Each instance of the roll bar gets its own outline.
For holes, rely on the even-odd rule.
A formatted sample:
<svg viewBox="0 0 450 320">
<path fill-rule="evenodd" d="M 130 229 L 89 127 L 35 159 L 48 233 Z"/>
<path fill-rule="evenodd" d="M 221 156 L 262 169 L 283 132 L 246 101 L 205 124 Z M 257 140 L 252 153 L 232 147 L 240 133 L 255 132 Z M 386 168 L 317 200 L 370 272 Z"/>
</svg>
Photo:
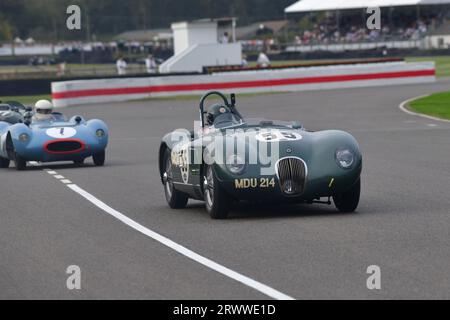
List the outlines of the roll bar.
<svg viewBox="0 0 450 320">
<path fill-rule="evenodd" d="M 218 91 L 212 91 L 207 93 L 201 98 L 199 106 L 200 112 L 200 117 L 202 128 L 206 127 L 205 126 L 205 121 L 204 117 L 205 113 L 204 106 L 205 101 L 211 96 L 216 95 L 220 97 L 223 101 L 225 105 L 226 106 L 235 114 L 241 118 L 243 118 L 242 117 L 236 108 L 236 96 L 233 92 L 230 96 L 230 102 L 224 94 Z"/>
</svg>

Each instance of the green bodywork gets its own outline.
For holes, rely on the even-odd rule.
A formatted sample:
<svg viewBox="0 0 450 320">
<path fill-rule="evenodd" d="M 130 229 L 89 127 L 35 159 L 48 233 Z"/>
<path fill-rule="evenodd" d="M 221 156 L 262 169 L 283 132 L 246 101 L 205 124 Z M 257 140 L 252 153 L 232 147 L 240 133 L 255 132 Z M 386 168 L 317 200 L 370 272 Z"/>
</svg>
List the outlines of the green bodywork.
<svg viewBox="0 0 450 320">
<path fill-rule="evenodd" d="M 214 158 L 213 145 L 216 138 L 225 144 L 236 139 L 245 139 L 246 160 L 250 159 L 251 153 L 255 154 L 262 144 L 266 144 L 269 149 L 273 146 L 273 142 L 262 142 L 255 137 L 262 132 L 274 131 L 301 136 L 300 140 L 278 142 L 279 152 L 276 160 L 288 157 L 300 158 L 306 164 L 307 173 L 304 191 L 301 195 L 293 197 L 285 195 L 281 190 L 275 166 L 266 166 L 260 163 L 247 165 L 245 172 L 239 175 L 232 174 L 225 164 L 215 163 L 213 165 L 215 175 L 228 195 L 237 200 L 289 202 L 311 202 L 318 199 L 344 193 L 359 181 L 362 169 L 362 156 L 357 142 L 354 137 L 345 132 L 333 130 L 316 132 L 309 132 L 292 124 L 281 125 L 262 122 L 258 124 L 243 124 L 233 128 L 237 132 L 231 132 L 226 129 L 217 129 L 199 136 L 192 135 L 188 142 L 181 143 L 177 141 L 178 133 L 171 133 L 165 136 L 162 141 L 160 151 L 160 170 L 162 179 L 164 172 L 163 156 L 167 149 L 171 153 L 172 158 L 176 158 L 181 149 L 188 150 L 189 166 L 182 166 L 172 163 L 172 169 L 174 188 L 189 195 L 193 199 L 203 200 L 203 173 L 205 166 L 203 162 L 195 163 L 194 159 Z M 338 165 L 336 158 L 336 151 L 342 148 L 352 150 L 355 156 L 353 165 L 348 169 L 344 169 Z M 260 167 L 268 168 L 269 172 L 263 175 Z M 251 130 L 244 135 L 242 130 Z"/>
</svg>

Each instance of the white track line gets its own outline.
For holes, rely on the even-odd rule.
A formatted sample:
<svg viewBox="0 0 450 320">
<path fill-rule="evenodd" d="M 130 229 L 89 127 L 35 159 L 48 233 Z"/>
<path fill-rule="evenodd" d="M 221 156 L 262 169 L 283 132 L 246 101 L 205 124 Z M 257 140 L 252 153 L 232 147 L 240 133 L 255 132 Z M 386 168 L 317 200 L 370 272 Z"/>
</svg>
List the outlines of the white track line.
<svg viewBox="0 0 450 320">
<path fill-rule="evenodd" d="M 410 99 L 407 100 L 403 102 L 399 105 L 400 110 L 410 115 L 416 116 L 432 120 L 437 121 L 443 122 L 450 123 L 450 120 L 443 119 L 436 117 L 431 116 L 419 113 L 414 112 L 410 110 L 406 107 L 409 103 L 419 99 L 424 98 L 429 96 L 431 95 L 424 95 Z"/>
<path fill-rule="evenodd" d="M 147 228 L 112 208 L 89 193 L 76 185 L 56 172 L 47 168 L 43 168 L 43 171 L 53 176 L 64 184 L 69 188 L 93 204 L 97 207 L 130 227 L 184 256 L 200 264 L 225 276 L 256 290 L 257 291 L 274 299 L 281 300 L 295 300 L 294 298 L 255 280 L 241 274 L 200 255 L 189 249 Z"/>
<path fill-rule="evenodd" d="M 293 300 L 295 299 L 270 287 L 219 264 L 190 250 L 183 246 L 147 228 L 138 223 L 112 208 L 84 190 L 74 184 L 70 184 L 66 186 L 105 212 L 137 231 L 147 236 L 186 257 L 204 266 L 256 290 L 257 291 L 274 299 L 281 300 Z"/>
</svg>

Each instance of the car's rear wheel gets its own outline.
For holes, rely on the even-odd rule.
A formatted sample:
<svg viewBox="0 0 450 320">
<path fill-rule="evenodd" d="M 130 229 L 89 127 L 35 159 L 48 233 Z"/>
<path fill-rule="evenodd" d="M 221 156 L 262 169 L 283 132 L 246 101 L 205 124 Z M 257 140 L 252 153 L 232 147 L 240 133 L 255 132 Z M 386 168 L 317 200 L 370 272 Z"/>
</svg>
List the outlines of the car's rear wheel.
<svg viewBox="0 0 450 320">
<path fill-rule="evenodd" d="M 26 169 L 27 165 L 27 161 L 20 156 L 19 154 L 15 153 L 14 161 L 15 163 L 16 168 L 18 171 L 22 171 Z"/>
<path fill-rule="evenodd" d="M 0 168 L 9 168 L 10 162 L 10 160 L 5 158 L 0 157 Z"/>
<path fill-rule="evenodd" d="M 163 178 L 165 195 L 168 205 L 173 209 L 181 209 L 185 208 L 187 204 L 189 199 L 187 195 L 179 191 L 174 188 L 173 179 L 173 175 L 171 157 L 169 150 L 166 150 L 164 156 L 164 169 Z"/>
<path fill-rule="evenodd" d="M 359 179 L 348 191 L 342 194 L 334 196 L 333 199 L 336 207 L 340 212 L 347 213 L 351 213 L 355 211 L 359 205 L 361 189 L 361 180 Z"/>
<path fill-rule="evenodd" d="M 227 219 L 230 208 L 230 202 L 231 200 L 220 185 L 219 181 L 216 178 L 212 166 L 206 166 L 204 171 L 203 182 L 204 195 L 206 206 L 206 208 L 212 219 Z"/>
<path fill-rule="evenodd" d="M 105 160 L 106 154 L 105 156 L 105 151 L 101 151 L 103 152 L 98 153 L 93 156 L 93 161 L 96 167 L 97 166 L 103 166 L 105 164 Z"/>
</svg>

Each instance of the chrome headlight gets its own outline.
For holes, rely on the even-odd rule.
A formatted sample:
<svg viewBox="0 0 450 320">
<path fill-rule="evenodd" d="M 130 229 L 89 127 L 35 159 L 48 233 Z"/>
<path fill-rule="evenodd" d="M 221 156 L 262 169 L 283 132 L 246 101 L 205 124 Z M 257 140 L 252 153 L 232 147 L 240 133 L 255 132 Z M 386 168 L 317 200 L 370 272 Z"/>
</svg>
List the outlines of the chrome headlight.
<svg viewBox="0 0 450 320">
<path fill-rule="evenodd" d="M 23 142 L 27 142 L 29 139 L 29 135 L 25 133 L 23 133 L 19 135 L 19 141 Z"/>
<path fill-rule="evenodd" d="M 237 155 L 231 155 L 227 158 L 226 165 L 227 169 L 233 174 L 235 175 L 239 175 L 243 174 L 246 169 L 246 165 L 244 159 L 241 157 Z"/>
<path fill-rule="evenodd" d="M 98 129 L 96 132 L 96 136 L 99 138 L 101 138 L 105 137 L 106 134 L 104 130 L 102 129 Z"/>
<path fill-rule="evenodd" d="M 339 166 L 344 169 L 350 169 L 353 165 L 355 161 L 355 154 L 352 150 L 344 148 L 336 150 L 336 160 Z"/>
</svg>

